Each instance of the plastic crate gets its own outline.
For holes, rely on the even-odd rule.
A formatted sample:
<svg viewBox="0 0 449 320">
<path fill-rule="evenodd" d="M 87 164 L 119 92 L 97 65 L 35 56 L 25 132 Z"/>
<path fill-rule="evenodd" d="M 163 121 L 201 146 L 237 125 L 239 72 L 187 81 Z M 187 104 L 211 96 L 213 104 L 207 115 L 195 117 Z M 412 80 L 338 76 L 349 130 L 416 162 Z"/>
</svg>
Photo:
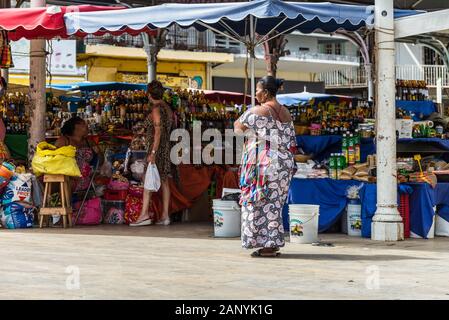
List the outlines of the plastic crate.
<svg viewBox="0 0 449 320">
<path fill-rule="evenodd" d="M 404 238 L 410 238 L 410 198 L 409 194 L 401 194 L 400 197 L 400 203 L 398 209 L 403 220 L 404 230 Z"/>
<path fill-rule="evenodd" d="M 104 223 L 109 224 L 122 224 L 126 221 L 124 220 L 125 212 L 125 201 L 112 201 L 103 199 L 102 201 L 103 221 Z"/>
</svg>

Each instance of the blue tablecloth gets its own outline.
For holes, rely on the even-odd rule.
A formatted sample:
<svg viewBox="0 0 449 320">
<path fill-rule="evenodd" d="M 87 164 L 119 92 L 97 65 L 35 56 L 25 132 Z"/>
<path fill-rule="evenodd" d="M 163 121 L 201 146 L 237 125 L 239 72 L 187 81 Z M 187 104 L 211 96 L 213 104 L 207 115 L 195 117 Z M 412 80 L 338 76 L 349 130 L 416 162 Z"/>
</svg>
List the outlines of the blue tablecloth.
<svg viewBox="0 0 449 320">
<path fill-rule="evenodd" d="M 346 192 L 348 187 L 355 185 L 359 186 L 361 182 L 355 181 L 324 179 L 299 179 L 293 178 L 291 184 L 287 200 L 287 204 L 313 204 L 320 205 L 319 228 L 319 232 L 323 232 L 330 228 L 339 218 L 343 212 L 347 204 Z M 289 230 L 288 207 L 286 204 L 283 211 L 283 217 L 284 229 Z"/>
<path fill-rule="evenodd" d="M 347 188 L 353 185 L 361 185 L 363 182 L 342 180 L 322 179 L 293 179 L 291 184 L 287 202 L 284 208 L 283 213 L 284 228 L 288 229 L 289 225 L 288 216 L 288 204 L 313 204 L 320 205 L 319 232 L 323 232 L 330 228 L 342 215 L 347 204 L 346 192 Z M 426 239 L 433 221 L 434 212 L 433 207 L 437 205 L 439 215 L 449 222 L 449 183 L 438 183 L 434 190 L 429 184 L 423 183 L 407 183 L 398 186 L 399 193 L 410 193 L 410 228 L 412 232 Z M 377 196 L 376 188 L 376 184 L 365 183 L 360 191 L 360 196 L 362 204 L 362 236 L 367 237 L 371 237 L 371 220 L 375 213 Z"/>
<path fill-rule="evenodd" d="M 396 100 L 396 107 L 404 110 L 409 112 L 413 112 L 415 115 L 412 120 L 418 121 L 422 119 L 420 116 L 421 115 L 425 117 L 430 115 L 431 113 L 436 112 L 437 112 L 437 108 L 434 102 L 432 101 L 414 101 Z"/>
<path fill-rule="evenodd" d="M 376 211 L 377 207 L 377 184 L 365 184 L 363 188 L 361 188 L 360 193 L 360 197 L 362 206 L 361 210 L 362 222 L 362 236 L 367 238 L 371 238 L 371 225 L 372 219 Z M 404 193 L 412 194 L 414 190 L 412 187 L 406 184 L 400 184 L 398 187 L 398 206 L 399 204 L 399 194 Z M 415 228 L 412 227 L 412 222 L 410 222 L 411 230 L 419 229 L 419 226 Z M 410 203 L 412 207 L 412 202 L 410 199 Z M 415 223 L 419 224 L 419 222 Z M 412 218 L 409 219 L 412 220 Z"/>
<path fill-rule="evenodd" d="M 315 136 L 305 135 L 299 135 L 296 137 L 297 145 L 303 149 L 306 154 L 313 154 L 315 160 L 321 161 L 324 159 L 329 158 L 331 153 L 340 153 L 342 145 L 342 136 L 338 135 Z M 376 150 L 373 139 L 365 139 L 361 138 L 361 161 L 365 162 L 368 155 L 375 154 Z"/>
</svg>

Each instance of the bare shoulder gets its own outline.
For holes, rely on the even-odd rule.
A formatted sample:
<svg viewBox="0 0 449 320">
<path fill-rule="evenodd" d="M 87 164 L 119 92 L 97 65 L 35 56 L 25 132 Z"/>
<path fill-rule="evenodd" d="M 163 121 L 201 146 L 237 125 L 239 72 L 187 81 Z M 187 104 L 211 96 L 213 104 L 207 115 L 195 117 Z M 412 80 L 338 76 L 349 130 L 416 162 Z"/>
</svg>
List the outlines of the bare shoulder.
<svg viewBox="0 0 449 320">
<path fill-rule="evenodd" d="M 56 141 L 54 144 L 57 148 L 64 147 L 62 146 L 66 146 L 68 145 L 68 141 L 66 137 L 62 136 L 60 136 Z"/>
<path fill-rule="evenodd" d="M 281 106 L 281 114 L 282 122 L 290 122 L 292 121 L 292 117 L 290 112 L 289 109 L 284 106 Z"/>
<path fill-rule="evenodd" d="M 269 116 L 269 112 L 268 108 L 261 106 L 258 105 L 253 108 L 250 109 L 250 112 L 257 115 L 266 117 Z"/>
<path fill-rule="evenodd" d="M 157 116 L 161 115 L 160 114 L 160 110 L 161 106 L 159 104 L 155 104 L 155 106 L 154 104 L 151 110 L 151 115 L 154 116 L 156 115 Z"/>
</svg>

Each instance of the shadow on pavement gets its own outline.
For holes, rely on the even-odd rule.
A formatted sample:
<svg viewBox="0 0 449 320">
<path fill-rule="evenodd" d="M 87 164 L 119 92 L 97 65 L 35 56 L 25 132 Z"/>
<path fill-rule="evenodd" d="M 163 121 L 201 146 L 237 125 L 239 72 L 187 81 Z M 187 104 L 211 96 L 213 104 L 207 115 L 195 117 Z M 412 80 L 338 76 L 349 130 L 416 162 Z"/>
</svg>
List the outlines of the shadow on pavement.
<svg viewBox="0 0 449 320">
<path fill-rule="evenodd" d="M 408 260 L 435 260 L 437 259 L 425 258 L 421 258 L 414 256 L 386 255 L 358 255 L 336 254 L 295 254 L 283 253 L 276 259 L 293 259 L 308 260 L 333 261 L 337 260 L 344 261 L 385 261 Z"/>
<path fill-rule="evenodd" d="M 79 236 L 106 236 L 129 237 L 149 237 L 172 238 L 197 239 L 208 240 L 224 239 L 229 240 L 240 239 L 238 238 L 232 238 L 228 239 L 224 238 L 214 238 L 213 223 L 201 223 L 175 223 L 169 226 L 162 226 L 154 225 L 138 227 L 130 227 L 127 225 L 109 225 L 103 224 L 95 226 L 77 226 L 73 228 L 64 229 L 61 227 L 40 228 L 36 227 L 28 229 L 2 230 L 2 232 L 22 233 L 39 235 L 38 234 L 70 235 Z"/>
</svg>

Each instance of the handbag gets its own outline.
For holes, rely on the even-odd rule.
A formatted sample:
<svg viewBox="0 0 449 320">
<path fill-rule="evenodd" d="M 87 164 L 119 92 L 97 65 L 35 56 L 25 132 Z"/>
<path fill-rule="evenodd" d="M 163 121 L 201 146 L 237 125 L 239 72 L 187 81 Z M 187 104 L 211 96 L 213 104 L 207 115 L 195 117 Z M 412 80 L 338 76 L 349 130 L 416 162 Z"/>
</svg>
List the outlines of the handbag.
<svg viewBox="0 0 449 320">
<path fill-rule="evenodd" d="M 76 224 L 79 225 L 99 225 L 102 220 L 102 215 L 101 198 L 94 198 L 86 201 L 79 216 L 78 220 Z M 74 204 L 74 213 L 76 212 L 78 211 L 81 205 L 81 201 Z M 76 215 L 74 214 L 73 217 L 73 223 L 75 223 Z"/>
</svg>

